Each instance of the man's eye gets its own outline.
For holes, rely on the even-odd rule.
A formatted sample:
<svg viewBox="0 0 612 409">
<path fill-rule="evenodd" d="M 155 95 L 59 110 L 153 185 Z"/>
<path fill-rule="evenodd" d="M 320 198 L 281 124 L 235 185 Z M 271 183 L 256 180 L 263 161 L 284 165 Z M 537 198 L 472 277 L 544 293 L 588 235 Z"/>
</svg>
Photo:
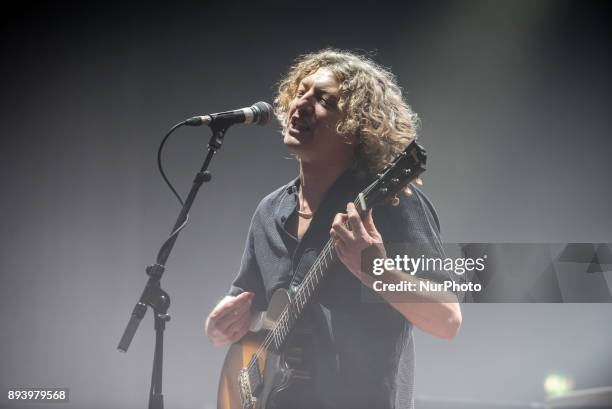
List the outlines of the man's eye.
<svg viewBox="0 0 612 409">
<path fill-rule="evenodd" d="M 330 107 L 334 107 L 335 105 L 335 101 L 331 98 L 320 97 L 320 101 L 323 106 Z"/>
</svg>

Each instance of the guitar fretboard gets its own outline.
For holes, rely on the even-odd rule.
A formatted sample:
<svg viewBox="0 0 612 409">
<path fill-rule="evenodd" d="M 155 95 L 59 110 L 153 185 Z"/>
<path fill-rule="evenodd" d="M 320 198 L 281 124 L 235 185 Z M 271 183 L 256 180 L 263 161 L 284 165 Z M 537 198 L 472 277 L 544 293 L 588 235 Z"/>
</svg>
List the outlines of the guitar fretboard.
<svg viewBox="0 0 612 409">
<path fill-rule="evenodd" d="M 303 311 L 306 306 L 314 294 L 316 289 L 325 276 L 330 266 L 335 262 L 336 255 L 331 238 L 323 248 L 321 252 L 305 276 L 297 291 L 292 294 L 291 300 L 287 305 L 285 309 L 280 315 L 275 328 L 271 333 L 275 349 L 278 350 L 284 341 Z"/>
<path fill-rule="evenodd" d="M 426 152 L 413 140 L 379 176 L 379 177 L 362 191 L 353 202 L 361 214 L 397 193 L 413 179 L 419 176 L 425 170 Z M 312 265 L 309 269 L 297 290 L 291 294 L 290 300 L 280 315 L 273 330 L 269 333 L 266 342 L 266 347 L 273 347 L 276 351 L 280 349 L 294 325 L 313 296 L 317 288 L 326 275 L 330 267 L 336 260 L 336 254 L 333 241 L 329 239 Z"/>
</svg>

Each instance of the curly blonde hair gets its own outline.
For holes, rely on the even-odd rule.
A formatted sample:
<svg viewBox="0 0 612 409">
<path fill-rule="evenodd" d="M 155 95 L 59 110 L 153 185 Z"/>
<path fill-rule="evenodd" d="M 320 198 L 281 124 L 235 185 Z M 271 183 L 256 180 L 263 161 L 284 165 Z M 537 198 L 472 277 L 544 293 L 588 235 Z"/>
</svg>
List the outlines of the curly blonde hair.
<svg viewBox="0 0 612 409">
<path fill-rule="evenodd" d="M 331 70 L 340 83 L 338 107 L 344 115 L 337 125 L 337 133 L 355 135 L 358 141 L 355 151 L 356 160 L 355 167 L 369 173 L 376 173 L 402 151 L 416 136 L 418 125 L 418 117 L 403 99 L 402 92 L 393 74 L 367 57 L 346 51 L 328 48 L 317 52 L 303 55 L 297 58 L 285 77 L 279 83 L 277 96 L 274 101 L 275 113 L 284 129 L 287 125 L 289 107 L 297 92 L 301 80 L 321 67 Z"/>
</svg>

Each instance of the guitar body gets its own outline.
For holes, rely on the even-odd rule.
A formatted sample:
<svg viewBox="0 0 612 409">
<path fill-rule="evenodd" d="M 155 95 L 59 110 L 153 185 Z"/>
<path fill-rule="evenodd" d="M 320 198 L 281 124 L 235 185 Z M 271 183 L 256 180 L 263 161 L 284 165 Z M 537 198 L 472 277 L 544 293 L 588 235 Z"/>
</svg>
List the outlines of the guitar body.
<svg viewBox="0 0 612 409">
<path fill-rule="evenodd" d="M 263 346 L 265 339 L 265 331 L 257 333 L 249 333 L 238 342 L 231 345 L 225 359 L 219 383 L 217 409 L 304 409 L 304 403 L 312 394 L 310 374 L 306 367 L 309 361 L 303 358 L 309 348 L 309 336 L 308 331 L 295 327 L 291 336 L 278 351 L 273 348 Z M 274 323 L 290 301 L 287 290 L 279 289 L 273 294 L 266 316 L 267 321 Z M 254 367 L 256 361 L 258 368 L 250 373 L 256 376 L 244 376 L 245 369 Z M 258 350 L 260 352 L 257 360 L 252 359 Z"/>
<path fill-rule="evenodd" d="M 308 262 L 308 268 L 298 288 L 290 293 L 281 288 L 272 295 L 263 325 L 270 333 L 249 334 L 231 346 L 226 357 L 219 384 L 217 409 L 309 409 L 323 407 L 317 403 L 312 381 L 314 356 L 311 332 L 304 324 L 307 319 L 300 318 L 319 285 L 336 259 L 335 247 L 331 238 L 321 249 L 314 262 Z M 412 180 L 425 171 L 426 153 L 414 140 L 396 158 L 391 164 L 381 171 L 378 177 L 357 196 L 354 202 L 361 215 L 374 206 L 387 202 L 396 195 Z"/>
</svg>

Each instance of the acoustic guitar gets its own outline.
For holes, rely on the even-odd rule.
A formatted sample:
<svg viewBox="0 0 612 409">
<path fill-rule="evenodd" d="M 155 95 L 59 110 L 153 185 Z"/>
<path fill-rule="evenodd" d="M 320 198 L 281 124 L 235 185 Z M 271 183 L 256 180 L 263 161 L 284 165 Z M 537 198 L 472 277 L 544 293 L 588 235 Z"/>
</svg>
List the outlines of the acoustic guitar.
<svg viewBox="0 0 612 409">
<path fill-rule="evenodd" d="M 262 318 L 263 330 L 256 333 L 250 332 L 238 342 L 231 345 L 225 359 L 218 387 L 217 409 L 277 409 L 300 408 L 300 402 L 304 402 L 311 386 L 311 374 L 308 356 L 308 329 L 298 325 L 300 317 L 336 258 L 332 239 L 325 244 L 298 287 L 292 290 L 278 289 L 271 298 L 266 312 Z M 358 194 L 354 202 L 358 211 L 363 214 L 374 206 L 391 201 L 398 201 L 397 195 L 413 180 L 425 171 L 426 151 L 413 140 L 397 158 L 380 172 L 371 184 Z"/>
</svg>

